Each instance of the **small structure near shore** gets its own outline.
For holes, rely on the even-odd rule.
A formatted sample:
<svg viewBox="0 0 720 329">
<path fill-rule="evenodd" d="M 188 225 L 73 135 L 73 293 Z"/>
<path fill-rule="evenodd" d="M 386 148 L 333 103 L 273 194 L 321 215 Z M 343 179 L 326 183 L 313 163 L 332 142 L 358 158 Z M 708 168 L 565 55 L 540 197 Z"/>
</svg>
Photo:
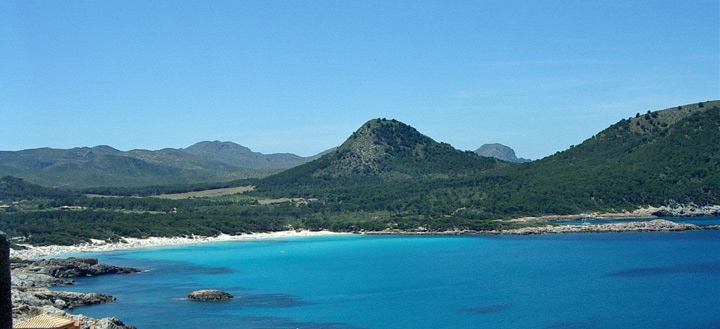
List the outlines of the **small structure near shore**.
<svg viewBox="0 0 720 329">
<path fill-rule="evenodd" d="M 209 289 L 205 290 L 200 290 L 192 292 L 188 295 L 188 299 L 194 301 L 223 301 L 228 300 L 234 298 L 234 296 L 228 293 L 215 289 Z"/>
<path fill-rule="evenodd" d="M 56 316 L 44 314 L 41 314 L 21 323 L 14 326 L 13 329 L 80 329 L 81 322 Z"/>
</svg>

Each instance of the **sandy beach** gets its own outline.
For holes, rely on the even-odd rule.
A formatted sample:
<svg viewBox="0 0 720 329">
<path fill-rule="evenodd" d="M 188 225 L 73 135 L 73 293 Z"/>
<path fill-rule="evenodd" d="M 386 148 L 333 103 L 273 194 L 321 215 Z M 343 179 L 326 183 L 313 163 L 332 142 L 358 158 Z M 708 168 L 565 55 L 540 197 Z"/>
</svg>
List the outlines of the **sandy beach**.
<svg viewBox="0 0 720 329">
<path fill-rule="evenodd" d="M 240 241 L 248 241 L 264 239 L 273 239 L 303 237 L 330 236 L 331 235 L 345 235 L 351 233 L 341 233 L 326 231 L 304 231 L 286 231 L 263 233 L 255 233 L 239 235 L 228 235 L 224 234 L 214 237 L 197 236 L 187 237 L 152 237 L 144 239 L 136 238 L 122 238 L 120 242 L 109 243 L 101 240 L 93 240 L 89 243 L 67 246 L 54 245 L 44 246 L 21 245 L 28 249 L 20 250 L 11 249 L 10 256 L 25 259 L 35 259 L 60 255 L 90 252 L 102 252 L 151 247 L 155 247 L 209 243 L 219 242 Z"/>
</svg>

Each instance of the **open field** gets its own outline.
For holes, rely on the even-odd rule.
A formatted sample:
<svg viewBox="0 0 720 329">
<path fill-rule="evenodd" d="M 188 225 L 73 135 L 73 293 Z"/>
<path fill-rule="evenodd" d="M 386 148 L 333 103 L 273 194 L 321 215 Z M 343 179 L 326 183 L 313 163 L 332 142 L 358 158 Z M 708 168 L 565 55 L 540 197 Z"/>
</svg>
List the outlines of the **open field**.
<svg viewBox="0 0 720 329">
<path fill-rule="evenodd" d="M 154 197 L 165 199 L 170 199 L 174 200 L 195 198 L 204 197 L 215 197 L 229 195 L 238 194 L 254 190 L 256 188 L 253 186 L 240 186 L 242 187 L 237 187 L 216 189 L 173 194 L 163 194 L 155 196 Z"/>
</svg>

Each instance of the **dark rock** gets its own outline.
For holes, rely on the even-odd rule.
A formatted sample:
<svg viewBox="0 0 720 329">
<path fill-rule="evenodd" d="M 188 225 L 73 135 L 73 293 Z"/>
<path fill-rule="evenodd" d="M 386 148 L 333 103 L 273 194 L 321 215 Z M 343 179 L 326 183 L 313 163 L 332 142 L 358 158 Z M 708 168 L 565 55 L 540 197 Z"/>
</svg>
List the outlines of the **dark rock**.
<svg viewBox="0 0 720 329">
<path fill-rule="evenodd" d="M 208 290 L 201 290 L 195 291 L 189 294 L 188 297 L 189 300 L 198 301 L 221 301 L 228 300 L 234 298 L 234 296 L 228 293 L 215 289 L 210 289 Z"/>
<path fill-rule="evenodd" d="M 131 268 L 126 268 L 103 264 L 99 264 L 96 258 L 69 258 L 67 259 L 53 259 L 36 261 L 26 267 L 25 271 L 45 274 L 57 278 L 85 277 L 112 274 L 126 274 L 139 272 L 142 270 Z"/>
<path fill-rule="evenodd" d="M 9 250 L 10 245 L 8 240 L 4 233 L 0 231 L 0 328 L 12 328 L 12 313 L 11 290 L 11 276 Z"/>
</svg>

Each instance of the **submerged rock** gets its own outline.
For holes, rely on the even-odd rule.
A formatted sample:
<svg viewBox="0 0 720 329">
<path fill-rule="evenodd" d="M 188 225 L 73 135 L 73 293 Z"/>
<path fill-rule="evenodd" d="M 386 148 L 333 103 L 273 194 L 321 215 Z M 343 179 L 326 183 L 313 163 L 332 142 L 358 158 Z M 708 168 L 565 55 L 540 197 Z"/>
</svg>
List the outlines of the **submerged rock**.
<svg viewBox="0 0 720 329">
<path fill-rule="evenodd" d="M 208 289 L 206 290 L 201 290 L 195 291 L 189 294 L 188 297 L 189 300 L 198 301 L 221 301 L 228 300 L 234 298 L 234 296 L 228 293 L 215 289 Z"/>
</svg>

